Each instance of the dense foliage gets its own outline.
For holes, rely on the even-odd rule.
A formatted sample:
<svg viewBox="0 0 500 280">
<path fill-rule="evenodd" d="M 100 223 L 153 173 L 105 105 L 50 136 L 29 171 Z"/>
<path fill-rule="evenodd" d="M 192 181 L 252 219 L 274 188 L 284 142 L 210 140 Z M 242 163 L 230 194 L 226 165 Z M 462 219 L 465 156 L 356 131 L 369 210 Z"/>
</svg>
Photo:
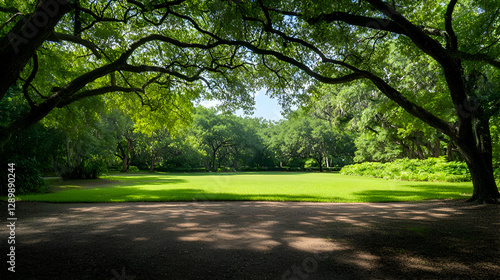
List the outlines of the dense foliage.
<svg viewBox="0 0 500 280">
<path fill-rule="evenodd" d="M 434 181 L 461 182 L 470 181 L 470 175 L 467 166 L 464 162 L 449 162 L 443 157 L 438 158 L 430 158 L 425 160 L 411 159 L 398 159 L 388 163 L 370 162 L 366 162 L 343 167 L 340 173 L 346 175 L 353 175 L 375 177 L 379 178 L 403 180 L 420 181 Z"/>
<path fill-rule="evenodd" d="M 48 191 L 48 185 L 45 180 L 42 179 L 42 167 L 35 157 L 19 157 L 15 156 L 8 158 L 0 159 L 0 164 L 4 167 L 0 171 L 0 178 L 12 178 L 7 176 L 10 174 L 14 174 L 14 188 L 16 195 L 20 194 L 35 193 L 40 193 Z M 8 184 L 6 183 L 1 185 L 0 190 L 0 195 L 8 195 Z M 8 172 L 7 165 L 14 163 L 11 169 L 14 172 Z"/>
</svg>

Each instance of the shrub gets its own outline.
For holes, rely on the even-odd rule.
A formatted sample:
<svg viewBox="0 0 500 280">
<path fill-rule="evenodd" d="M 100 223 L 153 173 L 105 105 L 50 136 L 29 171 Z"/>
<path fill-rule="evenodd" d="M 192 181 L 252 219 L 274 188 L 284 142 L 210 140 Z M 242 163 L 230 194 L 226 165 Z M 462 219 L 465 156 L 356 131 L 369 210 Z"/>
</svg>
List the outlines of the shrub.
<svg viewBox="0 0 500 280">
<path fill-rule="evenodd" d="M 0 176 L 6 183 L 8 175 L 7 164 L 10 163 L 15 163 L 14 169 L 15 179 L 16 195 L 21 194 L 47 192 L 48 188 L 48 185 L 42 176 L 41 167 L 36 158 L 32 157 L 24 158 L 15 157 L 12 159 L 7 161 L 5 160 L 1 160 L 2 166 L 0 170 Z M 2 184 L 1 192 L 3 196 L 7 194 L 7 184 Z"/>
<path fill-rule="evenodd" d="M 431 158 L 423 160 L 413 159 L 399 159 L 392 162 L 384 163 L 372 162 L 368 162 L 346 166 L 341 169 L 340 173 L 346 175 L 353 175 L 375 177 L 389 179 L 420 181 L 438 181 L 457 182 L 470 181 L 471 179 L 468 169 L 465 163 L 455 161 L 449 162 L 443 157 L 438 158 Z"/>
<path fill-rule="evenodd" d="M 60 175 L 64 180 L 73 179 L 97 179 L 101 175 L 104 170 L 104 161 L 97 159 L 88 161 L 84 160 L 77 165 L 73 167 L 67 168 L 69 167 L 65 167 L 60 171 Z"/>
<path fill-rule="evenodd" d="M 140 171 L 139 167 L 135 166 L 131 165 L 133 166 L 129 166 L 128 171 L 132 172 L 136 172 Z"/>
<path fill-rule="evenodd" d="M 233 167 L 221 167 L 217 169 L 217 172 L 236 172 L 236 169 Z"/>
</svg>

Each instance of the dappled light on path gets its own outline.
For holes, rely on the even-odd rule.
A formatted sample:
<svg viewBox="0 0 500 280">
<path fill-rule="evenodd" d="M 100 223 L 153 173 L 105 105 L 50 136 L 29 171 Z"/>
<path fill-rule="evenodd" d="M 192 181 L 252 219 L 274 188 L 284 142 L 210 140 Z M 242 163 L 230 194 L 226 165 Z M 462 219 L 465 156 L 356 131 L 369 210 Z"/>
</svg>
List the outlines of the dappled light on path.
<svg viewBox="0 0 500 280">
<path fill-rule="evenodd" d="M 293 279 L 302 275 L 314 279 L 406 279 L 417 275 L 440 279 L 479 273 L 486 278 L 500 276 L 498 218 L 499 208 L 495 206 L 473 206 L 454 201 L 414 203 L 345 204 L 299 202 L 201 202 L 187 203 L 62 204 L 20 203 L 18 237 L 22 242 L 19 246 L 19 258 L 26 267 L 22 273 L 34 279 L 41 273 L 48 277 L 51 270 L 69 274 L 68 262 L 81 263 L 90 279 L 111 279 L 109 271 L 125 266 L 131 274 L 144 276 L 136 279 L 218 279 Z M 447 229 L 457 223 L 463 225 L 458 232 Z M 51 260 L 31 257 L 50 254 Z"/>
</svg>

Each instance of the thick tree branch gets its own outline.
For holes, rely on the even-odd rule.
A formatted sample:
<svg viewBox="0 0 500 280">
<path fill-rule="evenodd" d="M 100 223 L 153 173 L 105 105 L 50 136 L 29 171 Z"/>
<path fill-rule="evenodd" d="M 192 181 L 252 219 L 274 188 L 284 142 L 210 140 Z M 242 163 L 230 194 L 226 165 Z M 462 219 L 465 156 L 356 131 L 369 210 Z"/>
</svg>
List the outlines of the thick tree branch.
<svg viewBox="0 0 500 280">
<path fill-rule="evenodd" d="M 406 34 L 406 31 L 400 26 L 393 21 L 385 19 L 380 18 L 376 18 L 354 15 L 349 13 L 341 12 L 331 12 L 333 13 L 324 14 L 317 16 L 306 21 L 312 25 L 321 22 L 325 22 L 329 23 L 333 22 L 338 21 L 344 22 L 351 25 L 365 27 L 373 29 L 387 31 L 398 34 Z"/>
<path fill-rule="evenodd" d="M 271 50 L 263 49 L 257 47 L 250 43 L 242 41 L 236 41 L 224 40 L 209 32 L 201 29 L 197 24 L 193 26 L 201 32 L 208 35 L 217 40 L 217 43 L 229 45 L 238 45 L 246 48 L 257 54 L 274 56 L 277 59 L 295 66 L 303 71 L 310 76 L 321 82 L 329 84 L 336 84 L 345 83 L 360 79 L 369 79 L 388 97 L 399 105 L 411 114 L 421 119 L 438 130 L 451 137 L 453 136 L 453 130 L 451 125 L 437 117 L 420 106 L 406 99 L 402 94 L 379 77 L 367 71 L 362 71 L 347 63 L 326 58 L 321 52 L 317 53 L 321 56 L 324 63 L 331 63 L 345 67 L 354 72 L 354 73 L 341 77 L 335 78 L 324 76 L 314 71 L 302 63 L 282 53 Z M 316 52 L 316 48 L 311 49 Z"/>
<path fill-rule="evenodd" d="M 375 8 L 390 18 L 404 29 L 406 34 L 417 47 L 437 61 L 442 66 L 447 84 L 458 118 L 458 126 L 456 134 L 446 134 L 455 140 L 458 138 L 473 141 L 472 124 L 470 114 L 463 114 L 464 108 L 470 106 L 466 90 L 462 72 L 461 61 L 455 58 L 438 42 L 431 38 L 420 29 L 398 12 L 381 0 L 365 0 Z"/>
<path fill-rule="evenodd" d="M 215 42 L 207 45 L 203 45 L 199 48 L 211 48 L 218 45 L 241 46 L 246 48 L 257 54 L 273 56 L 282 61 L 295 66 L 302 70 L 307 74 L 319 81 L 330 84 L 335 84 L 344 83 L 364 78 L 364 76 L 358 73 L 349 74 L 341 77 L 333 78 L 319 74 L 304 64 L 291 57 L 285 55 L 277 51 L 259 48 L 249 42 L 233 40 L 225 40 L 216 35 L 215 34 L 203 29 L 191 18 L 173 13 L 171 13 L 190 22 L 197 31 L 213 38 Z M 314 46 L 304 41 L 287 35 L 268 26 L 269 31 L 271 31 L 279 35 L 288 40 L 301 44 L 314 51 L 322 58 L 323 62 L 335 64 L 343 66 L 351 70 L 355 70 L 350 65 L 341 61 L 326 58 L 326 56 Z M 193 45 L 199 47 L 195 44 Z"/>
<path fill-rule="evenodd" d="M 500 60 L 496 59 L 484 54 L 470 54 L 465 52 L 459 51 L 453 51 L 455 52 L 450 52 L 450 55 L 455 58 L 462 59 L 460 60 L 474 61 L 486 63 L 499 69 L 500 69 Z"/>
<path fill-rule="evenodd" d="M 47 14 L 46 9 L 52 5 L 53 0 L 40 0 L 33 13 L 23 16 L 23 20 L 19 20 L 9 31 L 9 33 L 0 39 L 0 77 L 2 77 L 2 83 L 0 83 L 0 100 L 3 99 L 8 88 L 14 84 L 18 79 L 20 74 L 35 52 L 43 43 L 48 38 L 63 15 L 70 11 L 71 7 L 66 1 L 59 1 L 57 9 L 50 12 L 50 16 L 47 16 L 47 20 L 44 25 L 38 28 L 34 23 L 37 22 L 36 16 L 42 14 Z"/>
<path fill-rule="evenodd" d="M 79 44 L 89 49 L 97 58 L 101 59 L 102 57 L 97 45 L 80 37 L 72 35 L 54 32 L 49 36 L 48 40 L 51 41 L 58 42 L 62 40 Z"/>
<path fill-rule="evenodd" d="M 305 72 L 305 73 L 321 82 L 331 84 L 337 84 L 344 83 L 359 79 L 369 79 L 388 97 L 399 105 L 411 114 L 421 119 L 433 127 L 452 138 L 453 132 L 451 125 L 429 112 L 422 107 L 406 99 L 402 94 L 379 77 L 367 71 L 360 70 L 344 62 L 327 58 L 317 48 L 302 40 L 288 36 L 281 32 L 273 29 L 271 23 L 267 22 L 264 27 L 267 31 L 272 32 L 286 39 L 300 44 L 310 49 L 316 53 L 321 57 L 323 63 L 330 63 L 342 66 L 354 72 L 354 73 L 341 77 L 333 78 L 324 76 L 314 71 L 302 63 L 291 57 L 287 56 L 282 53 L 271 50 L 259 48 L 250 43 L 242 41 L 237 41 L 223 40 L 214 34 L 202 29 L 191 19 L 190 20 L 196 30 L 202 33 L 210 36 L 215 39 L 217 43 L 229 45 L 239 45 L 248 49 L 257 54 L 273 56 L 277 59 L 295 66 Z M 428 38 L 420 29 L 416 28 L 410 31 L 417 32 Z M 271 19 L 266 15 L 268 21 Z M 429 39 L 437 44 L 435 41 L 429 38 Z M 264 9 L 266 7 L 260 6 Z"/>
<path fill-rule="evenodd" d="M 383 93 L 390 99 L 395 102 L 409 113 L 425 122 L 436 129 L 454 139 L 457 139 L 454 135 L 454 131 L 451 125 L 443 120 L 437 117 L 420 106 L 412 102 L 407 99 L 397 90 L 391 86 L 381 78 L 373 74 L 368 72 L 364 72 L 367 78 L 371 80 L 378 89 Z"/>
<path fill-rule="evenodd" d="M 339 21 L 344 22 L 351 25 L 392 32 L 393 33 L 405 35 L 405 31 L 397 24 L 393 21 L 385 19 L 372 17 L 360 16 L 344 12 L 333 12 L 325 14 L 321 14 L 312 18 L 306 18 L 303 14 L 295 12 L 284 11 L 272 8 L 268 8 L 268 10 L 284 15 L 298 17 L 305 19 L 309 24 L 313 25 L 322 22 L 329 23 Z M 439 29 L 422 26 L 419 27 L 425 34 L 446 37 L 447 35 L 445 31 Z"/>
<path fill-rule="evenodd" d="M 202 67 L 195 75 L 191 76 L 188 76 L 178 72 L 170 70 L 170 69 L 163 67 L 143 65 L 141 65 L 137 66 L 133 65 L 126 64 L 121 66 L 117 69 L 125 71 L 138 73 L 149 72 L 155 72 L 168 74 L 187 81 L 192 82 L 200 80 L 206 80 L 200 75 L 204 69 Z"/>
<path fill-rule="evenodd" d="M 143 91 L 143 88 L 136 88 L 122 87 L 114 85 L 110 86 L 108 86 L 96 89 L 88 90 L 80 92 L 63 101 L 59 103 L 57 107 L 61 108 L 69 104 L 74 102 L 88 97 L 101 95 L 106 93 L 115 92 L 132 92 Z"/>
<path fill-rule="evenodd" d="M 458 40 L 452 26 L 452 16 L 456 3 L 457 5 L 457 0 L 451 0 L 447 7 L 447 8 L 444 19 L 445 19 L 445 28 L 448 35 L 448 39 L 447 48 L 451 50 L 455 50 L 455 52 L 458 48 Z"/>
<path fill-rule="evenodd" d="M 365 0 L 369 3 L 375 8 L 387 16 L 404 30 L 404 34 L 410 38 L 416 46 L 424 52 L 432 57 L 441 64 L 449 64 L 452 59 L 446 52 L 445 50 L 439 42 L 431 38 L 419 27 L 413 24 L 407 19 L 402 15 L 386 3 L 380 0 Z"/>
</svg>

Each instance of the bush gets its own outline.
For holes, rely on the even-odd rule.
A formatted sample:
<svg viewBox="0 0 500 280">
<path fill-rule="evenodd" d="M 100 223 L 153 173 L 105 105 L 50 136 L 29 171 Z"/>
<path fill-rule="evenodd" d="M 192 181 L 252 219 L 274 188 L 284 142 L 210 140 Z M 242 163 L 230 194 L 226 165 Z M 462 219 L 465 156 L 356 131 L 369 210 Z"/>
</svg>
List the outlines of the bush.
<svg viewBox="0 0 500 280">
<path fill-rule="evenodd" d="M 132 172 L 138 172 L 140 171 L 139 167 L 135 166 L 132 165 L 131 167 L 130 165 L 127 171 Z"/>
<path fill-rule="evenodd" d="M 217 169 L 217 172 L 236 172 L 236 169 L 233 167 L 221 167 Z"/>
<path fill-rule="evenodd" d="M 443 157 L 438 158 L 431 158 L 423 160 L 413 159 L 399 159 L 392 162 L 384 163 L 372 162 L 368 162 L 346 166 L 341 169 L 340 173 L 346 175 L 352 175 L 365 176 L 389 179 L 393 179 L 415 181 L 435 181 L 458 182 L 470 181 L 471 179 L 469 171 L 465 163 L 455 161 L 449 162 Z"/>
<path fill-rule="evenodd" d="M 15 183 L 16 195 L 22 194 L 33 193 L 47 192 L 49 187 L 45 180 L 44 180 L 42 176 L 41 167 L 37 160 L 33 157 L 23 158 L 16 157 L 10 160 L 1 160 L 2 166 L 0 170 L 0 176 L 4 182 L 7 182 L 8 174 L 10 173 L 8 170 L 8 163 L 15 163 L 14 169 L 15 179 Z M 2 184 L 1 192 L 2 196 L 7 194 L 7 184 Z"/>
<path fill-rule="evenodd" d="M 185 173 L 194 173 L 203 172 L 207 172 L 207 170 L 203 167 L 199 167 L 195 168 L 188 167 L 186 168 L 175 168 L 167 170 L 168 172 Z"/>
<path fill-rule="evenodd" d="M 70 168 L 66 167 L 60 172 L 60 176 L 65 180 L 72 179 L 97 179 L 101 175 L 104 170 L 104 162 L 101 160 L 94 159 L 96 160 L 85 161 L 85 160 L 81 161 L 78 165 Z"/>
</svg>

